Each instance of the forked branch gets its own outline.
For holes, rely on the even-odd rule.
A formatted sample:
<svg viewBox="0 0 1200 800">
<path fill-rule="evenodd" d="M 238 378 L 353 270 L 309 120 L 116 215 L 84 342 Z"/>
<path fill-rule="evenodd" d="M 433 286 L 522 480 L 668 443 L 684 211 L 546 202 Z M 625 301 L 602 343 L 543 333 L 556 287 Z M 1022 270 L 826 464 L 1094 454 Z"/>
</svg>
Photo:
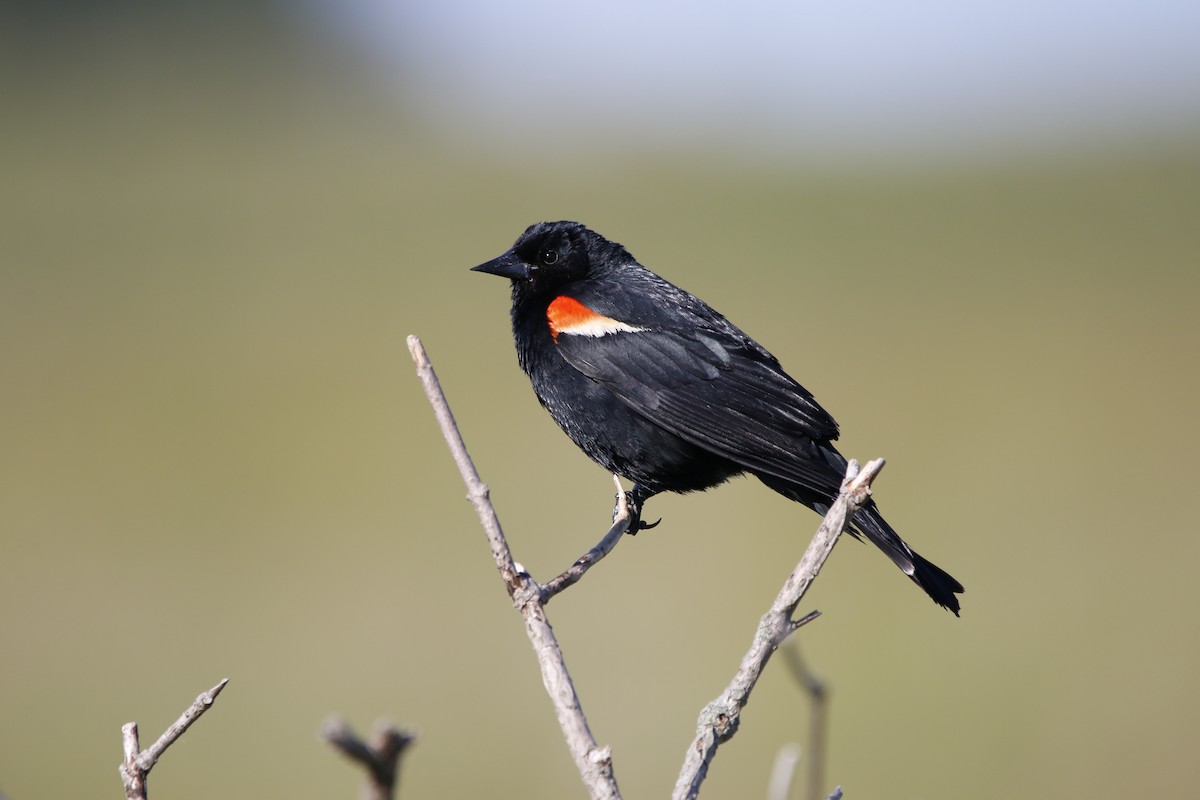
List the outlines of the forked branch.
<svg viewBox="0 0 1200 800">
<path fill-rule="evenodd" d="M 514 605 L 524 618 L 526 630 L 540 666 L 544 685 L 553 702 L 560 727 L 590 797 L 617 800 L 620 796 L 612 768 L 610 748 L 598 746 L 588 726 L 557 640 L 545 614 L 543 595 L 544 589 L 515 563 L 490 499 L 487 486 L 481 480 L 470 458 L 431 364 L 419 339 L 409 335 L 407 342 L 425 391 L 467 489 L 468 497 L 475 508 L 490 544 L 495 562 Z"/>
<path fill-rule="evenodd" d="M 379 720 L 369 740 L 360 739 L 349 724 L 339 717 L 331 717 L 322 724 L 320 735 L 347 758 L 361 766 L 367 774 L 360 796 L 361 800 L 393 800 L 398 782 L 400 757 L 417 738 L 414 732 L 401 729 L 389 720 Z"/>
<path fill-rule="evenodd" d="M 793 619 L 796 608 L 819 573 L 845 528 L 847 518 L 870 496 L 870 485 L 885 463 L 881 458 L 868 463 L 860 472 L 856 461 L 849 462 L 840 493 L 822 522 L 800 561 L 785 583 L 771 607 L 761 619 L 752 643 L 733 678 L 724 691 L 701 711 L 696 736 L 686 752 L 684 763 L 673 793 L 674 800 L 695 798 L 720 745 L 732 738 L 740 723 L 740 714 L 772 654 L 793 632 L 820 614 L 814 611 L 798 619 Z"/>
<path fill-rule="evenodd" d="M 128 800 L 146 800 L 146 777 L 161 756 L 213 703 L 228 682 L 227 677 L 211 689 L 199 695 L 196 699 L 153 745 L 140 752 L 138 727 L 135 721 L 122 726 L 124 759 L 119 769 Z"/>
</svg>

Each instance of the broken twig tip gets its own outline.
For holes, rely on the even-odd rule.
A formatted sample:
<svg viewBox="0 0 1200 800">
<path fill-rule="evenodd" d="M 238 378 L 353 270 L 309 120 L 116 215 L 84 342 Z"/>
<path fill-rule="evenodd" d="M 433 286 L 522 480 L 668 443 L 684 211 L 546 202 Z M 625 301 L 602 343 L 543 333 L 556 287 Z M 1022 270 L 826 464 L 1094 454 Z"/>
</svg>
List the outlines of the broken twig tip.
<svg viewBox="0 0 1200 800">
<path fill-rule="evenodd" d="M 406 341 L 410 354 L 417 366 L 423 368 L 428 366 L 428 360 L 422 343 L 419 337 L 415 335 L 407 335 Z"/>
</svg>

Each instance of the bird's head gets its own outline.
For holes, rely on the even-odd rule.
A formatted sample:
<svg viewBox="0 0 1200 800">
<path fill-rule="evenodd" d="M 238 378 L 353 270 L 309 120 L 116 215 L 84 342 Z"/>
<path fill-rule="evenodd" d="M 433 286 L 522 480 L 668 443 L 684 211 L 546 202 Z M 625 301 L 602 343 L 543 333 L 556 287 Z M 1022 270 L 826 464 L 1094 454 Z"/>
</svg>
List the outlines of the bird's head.
<svg viewBox="0 0 1200 800">
<path fill-rule="evenodd" d="M 532 290 L 556 288 L 584 278 L 605 265 L 632 259 L 621 246 L 609 241 L 576 221 L 539 222 L 531 226 L 518 238 L 513 247 L 498 257 L 472 269 L 477 271 L 509 278 L 513 281 L 514 292 L 522 293 Z"/>
</svg>

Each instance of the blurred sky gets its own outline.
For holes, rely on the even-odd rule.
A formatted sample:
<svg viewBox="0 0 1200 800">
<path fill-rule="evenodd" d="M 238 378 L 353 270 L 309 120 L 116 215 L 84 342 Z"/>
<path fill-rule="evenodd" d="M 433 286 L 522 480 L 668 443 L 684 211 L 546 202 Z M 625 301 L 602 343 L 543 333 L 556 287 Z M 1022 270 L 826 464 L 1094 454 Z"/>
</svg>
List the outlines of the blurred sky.
<svg viewBox="0 0 1200 800">
<path fill-rule="evenodd" d="M 1195 129 L 1200 122 L 1200 4 L 1176 0 L 1127 3 L 1074 0 L 986 2 L 758 2 L 744 4 L 663 0 L 656 2 L 555 3 L 550 0 L 445 3 L 374 0 L 305 0 L 313 19 L 342 33 L 444 122 L 473 139 L 483 130 L 500 145 L 538 148 L 652 141 L 671 147 L 726 143 L 747 153 L 871 156 L 991 153 L 1015 148 L 1088 145 Z"/>
</svg>

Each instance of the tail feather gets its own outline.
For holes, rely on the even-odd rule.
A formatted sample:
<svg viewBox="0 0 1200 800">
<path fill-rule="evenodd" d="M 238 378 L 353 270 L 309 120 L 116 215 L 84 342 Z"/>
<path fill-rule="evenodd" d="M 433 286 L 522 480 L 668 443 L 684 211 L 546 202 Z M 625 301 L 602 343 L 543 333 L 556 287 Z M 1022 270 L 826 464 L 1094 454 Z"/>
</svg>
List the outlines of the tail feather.
<svg viewBox="0 0 1200 800">
<path fill-rule="evenodd" d="M 939 567 L 913 552 L 915 572 L 912 579 L 937 603 L 953 612 L 955 616 L 959 616 L 960 606 L 959 600 L 955 595 L 966 591 L 961 583 Z"/>
<path fill-rule="evenodd" d="M 884 519 L 872 502 L 858 511 L 853 518 L 853 526 L 888 556 L 939 605 L 959 616 L 960 604 L 956 595 L 965 591 L 961 583 L 946 572 L 911 549 Z"/>
<path fill-rule="evenodd" d="M 955 595 L 964 591 L 963 586 L 953 577 L 912 550 L 884 519 L 873 502 L 869 500 L 855 514 L 847 527 L 848 532 L 857 537 L 864 536 L 879 548 L 939 605 L 959 616 L 960 604 Z M 779 493 L 814 510 L 821 515 L 828 513 L 830 501 L 814 490 L 772 475 L 756 474 L 762 482 Z M 832 464 L 842 458 L 836 451 L 826 450 L 826 456 Z"/>
</svg>

